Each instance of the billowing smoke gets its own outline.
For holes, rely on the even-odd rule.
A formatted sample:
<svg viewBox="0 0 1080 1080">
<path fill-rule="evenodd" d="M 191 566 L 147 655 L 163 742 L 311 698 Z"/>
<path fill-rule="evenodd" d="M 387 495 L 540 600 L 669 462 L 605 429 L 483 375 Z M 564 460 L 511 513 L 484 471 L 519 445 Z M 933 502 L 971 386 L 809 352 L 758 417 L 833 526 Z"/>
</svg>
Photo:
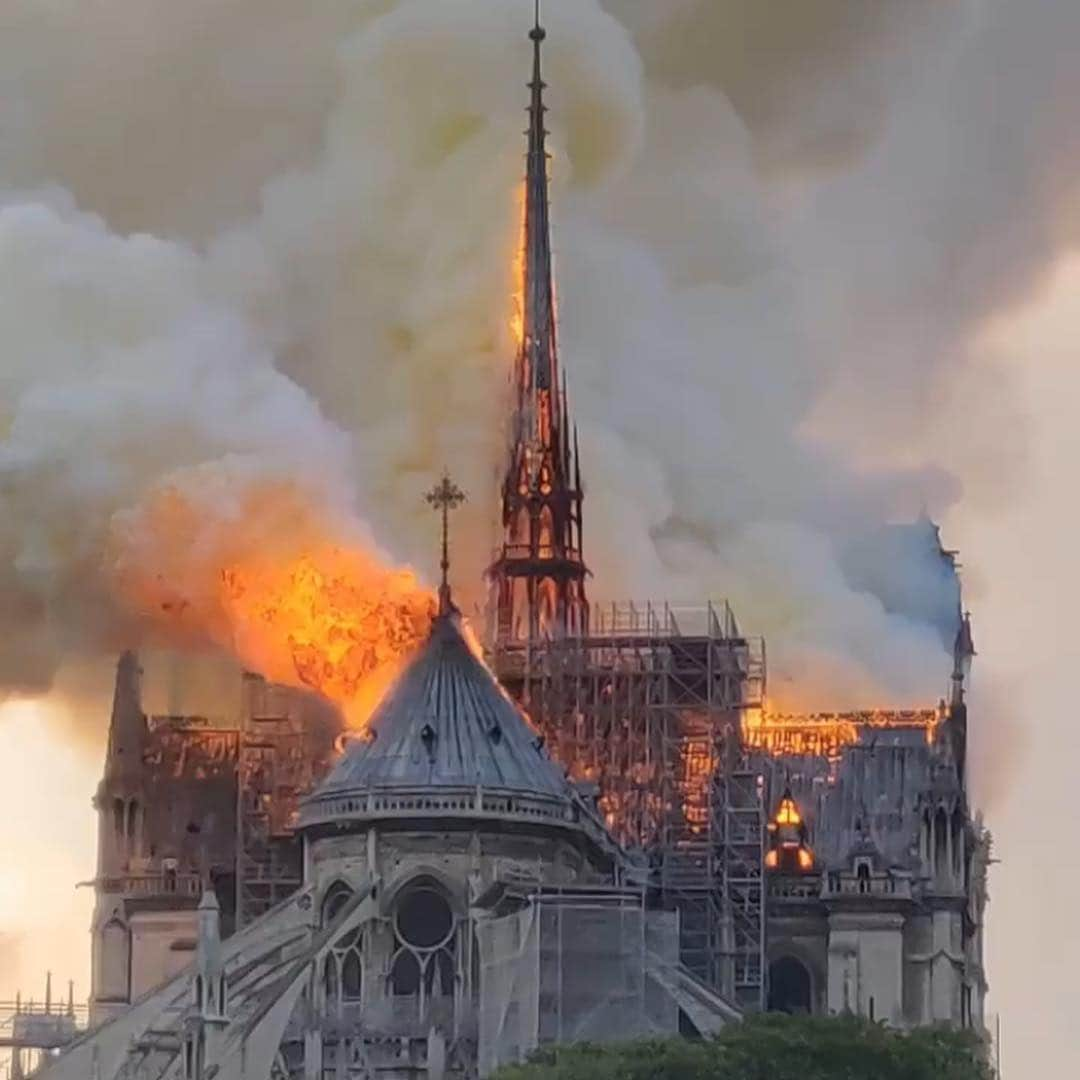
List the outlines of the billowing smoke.
<svg viewBox="0 0 1080 1080">
<path fill-rule="evenodd" d="M 457 529 L 455 578 L 469 603 L 489 553 L 510 352 L 508 317 L 531 4 L 506 0 L 340 0 L 299 9 L 290 0 L 122 0 L 106 5 L 3 0 L 0 249 L 0 336 L 4 379 L 0 541 L 1 676 L 9 686 L 46 686 L 63 660 L 177 632 L 162 610 L 196 602 L 208 579 L 181 582 L 179 567 L 225 545 L 295 554 L 311 521 L 330 539 L 359 542 L 432 575 L 435 528 L 420 496 L 445 463 L 473 498 Z M 749 0 L 548 0 L 546 10 L 562 347 L 589 480 L 586 541 L 597 599 L 730 597 L 745 630 L 768 636 L 774 693 L 784 703 L 826 706 L 935 699 L 944 687 L 957 593 L 926 521 L 899 532 L 885 527 L 943 515 L 960 494 L 956 470 L 975 480 L 971 498 L 999 491 L 1009 458 L 999 432 L 1011 422 L 1006 395 L 969 378 L 969 341 L 987 313 L 1026 290 L 1074 193 L 1050 174 L 1077 149 L 1068 123 L 1076 75 L 1044 63 L 996 65 L 1004 47 L 1038 56 L 1077 15 L 1069 0 L 1028 5 L 824 0 L 772 7 Z M 147 611 L 122 586 L 133 577 L 162 585 Z M 951 422 L 961 408 L 993 417 L 981 438 Z M 185 496 L 178 532 L 148 509 Z M 247 512 L 267 491 L 289 494 L 268 513 Z"/>
</svg>

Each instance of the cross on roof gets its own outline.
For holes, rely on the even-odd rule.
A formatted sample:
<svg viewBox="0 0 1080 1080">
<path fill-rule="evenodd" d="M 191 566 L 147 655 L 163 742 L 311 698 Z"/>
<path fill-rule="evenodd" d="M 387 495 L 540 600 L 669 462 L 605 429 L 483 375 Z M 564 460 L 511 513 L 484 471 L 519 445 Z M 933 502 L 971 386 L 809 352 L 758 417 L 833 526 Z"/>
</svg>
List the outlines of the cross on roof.
<svg viewBox="0 0 1080 1080">
<path fill-rule="evenodd" d="M 457 508 L 466 501 L 466 495 L 451 479 L 448 471 L 444 471 L 441 482 L 425 495 L 425 499 L 432 508 L 441 511 L 442 519 L 442 555 L 441 564 L 442 578 L 439 591 L 439 615 L 447 615 L 452 609 L 449 579 L 449 512 Z"/>
</svg>

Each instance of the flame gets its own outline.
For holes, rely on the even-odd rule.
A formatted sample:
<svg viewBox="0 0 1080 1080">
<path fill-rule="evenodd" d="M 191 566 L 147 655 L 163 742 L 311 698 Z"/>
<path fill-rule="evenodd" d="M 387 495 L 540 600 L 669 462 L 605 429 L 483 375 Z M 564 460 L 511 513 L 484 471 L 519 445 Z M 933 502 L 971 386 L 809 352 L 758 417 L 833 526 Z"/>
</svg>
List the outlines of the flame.
<svg viewBox="0 0 1080 1080">
<path fill-rule="evenodd" d="M 235 628 L 241 655 L 256 662 L 259 671 L 274 681 L 298 683 L 315 690 L 342 707 L 351 728 L 361 730 L 410 655 L 427 634 L 435 609 L 433 594 L 422 588 L 411 570 L 391 570 L 379 564 L 369 553 L 327 545 L 284 563 L 262 558 L 224 567 L 221 574 L 223 606 Z"/>
<path fill-rule="evenodd" d="M 164 486 L 149 494 L 138 508 L 114 521 L 112 551 L 117 595 L 142 624 L 133 633 L 159 638 L 166 647 L 205 648 L 208 643 L 230 651 L 244 666 L 275 682 L 315 690 L 339 706 L 352 730 L 363 731 L 374 708 L 410 656 L 427 635 L 436 610 L 435 595 L 409 570 L 390 567 L 355 525 L 348 527 L 330 515 L 312 492 L 293 482 L 244 482 L 231 488 L 200 475 L 196 484 Z"/>
<path fill-rule="evenodd" d="M 520 350 L 524 343 L 525 269 L 525 244 L 524 240 L 525 220 L 526 190 L 524 180 L 519 187 L 517 196 L 519 220 L 518 236 L 514 248 L 512 262 L 512 305 L 509 325 L 515 346 Z"/>
<path fill-rule="evenodd" d="M 799 755 L 819 756 L 831 759 L 837 758 L 845 747 L 857 744 L 866 730 L 918 730 L 924 732 L 928 743 L 933 743 L 938 729 L 946 716 L 941 707 L 933 709 L 894 710 L 882 709 L 838 713 L 796 714 L 773 714 L 766 709 L 750 710 L 745 714 L 742 727 L 744 744 L 754 749 L 764 751 L 774 756 Z"/>
</svg>

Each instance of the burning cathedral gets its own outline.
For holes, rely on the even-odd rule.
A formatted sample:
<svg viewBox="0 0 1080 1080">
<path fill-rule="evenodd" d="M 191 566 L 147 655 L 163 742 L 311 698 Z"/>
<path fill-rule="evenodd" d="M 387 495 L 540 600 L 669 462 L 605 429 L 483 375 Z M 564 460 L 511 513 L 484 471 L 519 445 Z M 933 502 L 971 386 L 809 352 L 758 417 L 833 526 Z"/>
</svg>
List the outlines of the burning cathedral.
<svg viewBox="0 0 1080 1080">
<path fill-rule="evenodd" d="M 354 1080 L 482 1076 L 546 1043 L 667 1032 L 712 1032 L 750 1010 L 859 1014 L 900 1027 L 937 1023 L 983 1027 L 983 931 L 989 839 L 968 801 L 966 681 L 974 648 L 952 561 L 928 521 L 918 525 L 956 591 L 951 687 L 942 702 L 924 710 L 778 717 L 764 709 L 764 643 L 745 634 L 727 605 L 589 607 L 582 470 L 557 343 L 550 233 L 542 49 L 545 31 L 533 26 L 524 233 L 524 299 L 509 450 L 502 487 L 502 544 L 490 567 L 491 617 L 481 642 L 457 612 L 447 575 L 446 523 L 462 496 L 447 477 L 428 497 L 443 514 L 443 581 L 431 632 L 376 710 L 367 736 L 342 743 L 338 715 L 318 698 L 245 676 L 240 721 L 226 726 L 188 716 L 146 716 L 136 655 L 119 659 L 105 770 L 96 799 L 99 841 L 92 939 L 91 1027 L 42 1067 L 49 1080 L 155 1077 Z"/>
</svg>

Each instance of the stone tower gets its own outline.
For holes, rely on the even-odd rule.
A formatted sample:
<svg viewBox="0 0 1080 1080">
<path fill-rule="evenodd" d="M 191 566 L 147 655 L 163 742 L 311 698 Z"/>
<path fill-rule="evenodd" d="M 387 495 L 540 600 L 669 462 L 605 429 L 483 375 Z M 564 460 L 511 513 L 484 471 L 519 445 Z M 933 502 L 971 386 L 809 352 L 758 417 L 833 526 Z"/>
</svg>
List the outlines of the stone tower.
<svg viewBox="0 0 1080 1080">
<path fill-rule="evenodd" d="M 147 719 L 141 705 L 141 670 L 137 656 L 129 651 L 122 654 L 117 667 L 104 773 L 94 800 L 98 816 L 97 894 L 92 927 L 92 967 L 94 974 L 90 1005 L 95 1015 L 107 1015 L 111 1009 L 130 1001 L 130 928 L 124 903 L 128 880 L 139 869 L 146 802 L 143 761 L 148 739 Z"/>
</svg>

